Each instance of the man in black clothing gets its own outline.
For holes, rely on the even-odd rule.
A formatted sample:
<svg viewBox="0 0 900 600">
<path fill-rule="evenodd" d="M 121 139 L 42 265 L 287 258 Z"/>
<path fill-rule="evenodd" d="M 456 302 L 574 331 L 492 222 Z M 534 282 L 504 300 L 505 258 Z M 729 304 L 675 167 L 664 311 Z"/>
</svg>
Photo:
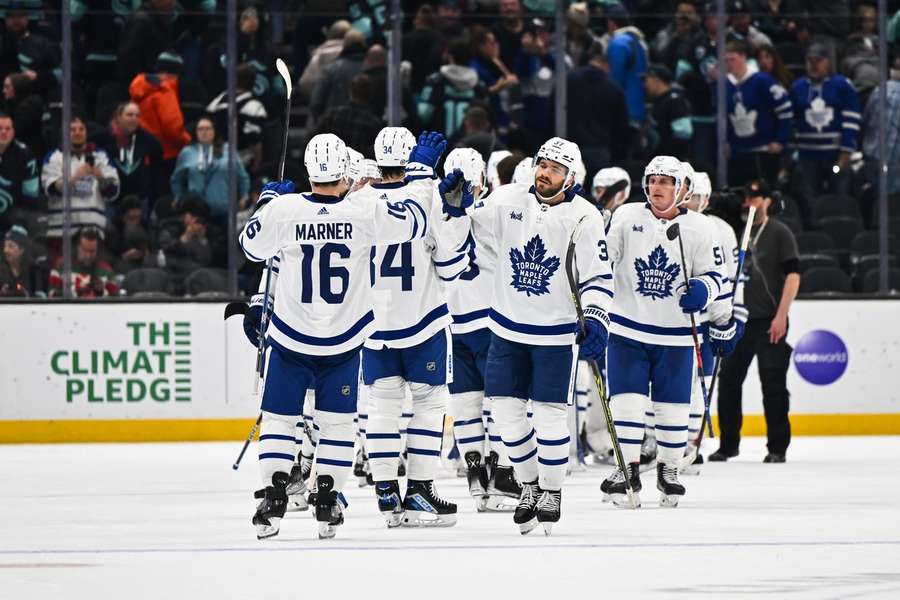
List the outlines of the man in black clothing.
<svg viewBox="0 0 900 600">
<path fill-rule="evenodd" d="M 21 6 L 10 6 L 6 11 L 3 31 L 0 34 L 0 81 L 10 73 L 23 72 L 32 80 L 32 89 L 46 99 L 51 91 L 57 87 L 57 81 L 53 71 L 60 63 L 59 46 L 40 34 L 31 33 L 28 26 L 29 19 L 27 11 Z"/>
<path fill-rule="evenodd" d="M 691 106 L 682 91 L 672 86 L 672 74 L 668 67 L 660 64 L 650 66 L 645 74 L 644 85 L 647 96 L 652 102 L 648 132 L 648 145 L 652 155 L 664 155 L 673 156 L 683 161 L 689 158 L 693 132 L 691 116 Z"/>
<path fill-rule="evenodd" d="M 360 74 L 353 78 L 350 84 L 350 104 L 333 108 L 324 114 L 317 124 L 317 133 L 333 133 L 343 140 L 350 147 L 361 153 L 367 158 L 374 159 L 374 142 L 377 135 L 384 126 L 383 120 L 373 113 L 370 106 L 371 81 L 367 75 Z"/>
<path fill-rule="evenodd" d="M 588 64 L 571 72 L 568 76 L 567 90 L 568 110 L 568 138 L 580 146 L 587 173 L 593 173 L 627 156 L 630 133 L 628 126 L 628 115 L 624 91 L 608 77 L 608 66 L 602 44 L 595 42 L 588 51 Z"/>
<path fill-rule="evenodd" d="M 354 29 L 350 29 L 345 35 L 343 41 L 343 48 L 339 57 L 327 67 L 322 78 L 314 88 L 309 107 L 314 122 L 321 118 L 327 110 L 346 105 L 349 101 L 349 91 L 350 81 L 363 70 L 364 57 L 367 49 L 365 39 L 362 33 Z"/>
<path fill-rule="evenodd" d="M 15 138 L 15 129 L 11 117 L 0 112 L 0 232 L 15 223 L 25 224 L 30 222 L 21 209 L 36 210 L 40 189 L 40 185 L 36 161 L 30 149 Z"/>
<path fill-rule="evenodd" d="M 742 386 L 751 362 L 756 356 L 762 388 L 764 412 L 767 426 L 768 453 L 763 462 L 772 463 L 785 462 L 786 451 L 790 442 L 789 397 L 786 381 L 792 349 L 785 339 L 788 329 L 788 313 L 799 288 L 800 279 L 797 243 L 790 229 L 778 220 L 769 218 L 768 211 L 772 203 L 772 194 L 764 181 L 756 179 L 745 186 L 744 210 L 757 206 L 745 267 L 749 277 L 744 289 L 744 300 L 749 313 L 743 337 L 738 341 L 733 353 L 723 361 L 718 398 L 718 412 L 721 435 L 719 449 L 708 458 L 712 461 L 723 461 L 738 455 L 742 420 Z"/>
<path fill-rule="evenodd" d="M 173 47 L 175 39 L 174 25 L 176 2 L 172 0 L 146 0 L 143 6 L 132 14 L 121 33 L 116 64 L 119 81 L 128 84 L 139 73 L 154 71 L 157 59 L 160 53 Z"/>
</svg>

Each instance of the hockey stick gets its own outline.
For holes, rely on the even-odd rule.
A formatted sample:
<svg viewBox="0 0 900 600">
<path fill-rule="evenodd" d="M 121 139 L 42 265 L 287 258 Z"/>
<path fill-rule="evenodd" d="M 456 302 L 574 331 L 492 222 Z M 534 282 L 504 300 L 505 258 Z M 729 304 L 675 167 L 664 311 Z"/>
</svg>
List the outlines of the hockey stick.
<svg viewBox="0 0 900 600">
<path fill-rule="evenodd" d="M 597 389 L 601 405 L 607 425 L 607 430 L 610 436 L 617 465 L 623 475 L 630 506 L 635 509 L 639 506 L 635 497 L 627 468 L 616 432 L 610 406 L 601 372 L 599 366 L 595 360 L 588 360 Z M 566 272 L 571 294 L 577 317 L 580 330 L 583 335 L 586 331 L 586 324 L 580 297 L 575 269 L 575 235 L 584 217 L 574 229 L 568 245 L 566 256 Z"/>
<path fill-rule="evenodd" d="M 691 331 L 697 364 L 697 375 L 700 381 L 705 407 L 704 420 L 708 427 L 712 436 L 712 425 L 709 410 L 710 402 L 707 388 L 703 373 L 703 369 L 701 349 L 695 318 L 693 313 L 689 313 L 691 327 Z M 680 224 L 674 223 L 666 230 L 667 238 L 671 241 L 677 238 L 679 246 L 682 270 L 686 292 L 690 289 L 690 284 L 687 272 L 683 245 L 683 241 L 680 235 Z"/>
<path fill-rule="evenodd" d="M 731 317 L 733 317 L 734 304 L 744 264 L 751 231 L 757 208 L 752 205 L 749 209 L 747 220 L 742 236 L 739 248 L 738 265 L 734 280 L 732 283 L 731 298 L 731 306 L 732 304 Z M 707 416 L 710 412 L 710 407 L 715 386 L 723 357 L 721 351 L 717 351 L 714 362 L 709 391 L 710 396 L 704 399 L 706 403 L 705 410 Z M 694 443 L 698 450 L 698 452 L 704 436 L 704 430 L 702 427 L 698 436 Z M 712 429 L 710 429 L 710 437 L 713 437 Z"/>
<path fill-rule="evenodd" d="M 254 437 L 261 423 L 262 417 L 262 413 L 260 413 L 247 438 L 244 443 L 242 448 L 235 462 L 232 466 L 232 470 L 237 470 L 245 453 Z"/>
</svg>

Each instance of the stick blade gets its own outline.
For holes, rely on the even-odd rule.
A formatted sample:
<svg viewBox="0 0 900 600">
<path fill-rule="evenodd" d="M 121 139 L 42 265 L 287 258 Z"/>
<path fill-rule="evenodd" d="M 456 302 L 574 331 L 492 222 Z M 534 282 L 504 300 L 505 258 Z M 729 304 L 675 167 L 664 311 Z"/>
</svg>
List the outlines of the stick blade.
<svg viewBox="0 0 900 600">
<path fill-rule="evenodd" d="M 224 315 L 224 319 L 226 320 L 231 317 L 237 315 L 245 316 L 248 311 L 249 307 L 246 303 L 242 302 L 232 302 L 225 306 Z"/>
<path fill-rule="evenodd" d="M 679 223 L 674 223 L 666 230 L 667 237 L 670 241 L 675 239 L 679 236 L 680 232 L 680 227 Z"/>
<path fill-rule="evenodd" d="M 276 58 L 276 68 L 279 73 L 283 79 L 286 87 L 287 93 L 287 97 L 290 98 L 292 94 L 292 82 L 290 73 L 286 63 L 280 58 Z"/>
</svg>

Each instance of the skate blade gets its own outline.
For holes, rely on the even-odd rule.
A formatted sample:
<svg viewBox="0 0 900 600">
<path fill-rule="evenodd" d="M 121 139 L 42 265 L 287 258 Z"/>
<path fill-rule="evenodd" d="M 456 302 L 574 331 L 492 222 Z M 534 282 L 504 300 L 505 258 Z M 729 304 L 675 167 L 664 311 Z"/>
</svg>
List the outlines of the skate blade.
<svg viewBox="0 0 900 600">
<path fill-rule="evenodd" d="M 487 498 L 480 496 L 472 496 L 475 503 L 476 512 L 481 513 L 488 511 L 487 504 Z"/>
<path fill-rule="evenodd" d="M 553 522 L 544 522 L 542 523 L 545 535 L 549 537 L 552 534 Z"/>
<path fill-rule="evenodd" d="M 504 495 L 500 495 L 496 496 L 489 496 L 485 501 L 485 510 L 488 512 L 514 512 L 518 503 L 518 498 L 514 498 Z"/>
<path fill-rule="evenodd" d="M 359 476 L 357 477 L 358 483 L 358 487 L 362 488 L 367 487 L 368 484 L 367 479 L 365 476 Z"/>
<path fill-rule="evenodd" d="M 295 496 L 289 496 L 286 508 L 286 512 L 300 512 L 307 511 L 309 507 L 307 499 L 302 495 L 297 495 Z"/>
<path fill-rule="evenodd" d="M 636 509 L 641 507 L 641 501 L 638 492 L 634 492 L 633 495 L 634 502 L 632 503 L 627 494 L 610 494 L 610 499 L 615 507 L 629 509 Z"/>
<path fill-rule="evenodd" d="M 601 502 L 604 503 L 608 503 L 612 501 L 611 495 L 607 493 L 603 493 L 601 498 Z"/>
<path fill-rule="evenodd" d="M 530 532 L 537 527 L 538 523 L 537 517 L 536 516 L 527 522 L 518 524 L 519 529 L 521 535 L 526 535 Z"/>
<path fill-rule="evenodd" d="M 404 514 L 403 512 L 382 512 L 386 524 L 389 529 L 394 528 L 401 526 L 403 520 Z"/>
<path fill-rule="evenodd" d="M 328 522 L 318 522 L 318 536 L 320 540 L 325 539 L 332 539 L 336 536 L 337 527 Z"/>
<path fill-rule="evenodd" d="M 700 465 L 691 464 L 681 468 L 678 472 L 683 475 L 694 476 L 699 476 L 701 473 Z"/>
<path fill-rule="evenodd" d="M 432 513 L 423 511 L 413 511 L 407 510 L 404 514 L 402 524 L 403 527 L 417 528 L 438 527 L 450 527 L 456 524 L 456 514 L 440 515 L 436 515 Z"/>
<path fill-rule="evenodd" d="M 660 500 L 659 502 L 661 507 L 670 508 L 674 508 L 678 506 L 681 495 L 668 495 L 664 493 L 660 495 Z"/>
<path fill-rule="evenodd" d="M 257 537 L 258 540 L 261 540 L 271 538 L 277 535 L 280 529 L 280 518 L 272 517 L 269 520 L 269 524 L 259 524 L 255 525 Z"/>
</svg>

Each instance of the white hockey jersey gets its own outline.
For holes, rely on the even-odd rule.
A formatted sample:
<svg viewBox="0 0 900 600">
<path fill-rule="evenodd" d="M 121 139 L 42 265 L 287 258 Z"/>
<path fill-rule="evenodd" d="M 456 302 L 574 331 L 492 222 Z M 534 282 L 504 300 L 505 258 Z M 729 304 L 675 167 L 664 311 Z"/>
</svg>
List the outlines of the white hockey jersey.
<svg viewBox="0 0 900 600">
<path fill-rule="evenodd" d="M 739 246 L 733 228 L 720 218 L 712 215 L 704 215 L 713 223 L 716 233 L 715 243 L 717 247 L 714 251 L 715 262 L 722 276 L 720 293 L 716 299 L 701 316 L 701 320 L 707 320 L 720 325 L 725 323 L 732 317 L 732 302 L 735 316 L 738 320 L 746 321 L 748 313 L 743 303 L 743 286 L 739 286 L 735 296 L 732 295 L 733 284 L 737 273 L 739 258 Z"/>
<path fill-rule="evenodd" d="M 493 292 L 496 260 L 495 247 L 489 227 L 490 221 L 486 223 L 482 220 L 472 219 L 471 230 L 463 248 L 468 257 L 468 268 L 447 285 L 448 304 L 453 321 L 451 325 L 451 332 L 458 335 L 489 327 L 489 311 Z M 475 203 L 473 210 L 485 212 L 485 206 L 491 204 L 491 195 Z"/>
<path fill-rule="evenodd" d="M 385 347 L 400 348 L 411 347 L 426 340 L 450 324 L 451 318 L 443 282 L 451 282 L 466 270 L 468 263 L 467 251 L 464 246 L 470 228 L 468 216 L 444 220 L 440 196 L 434 184 L 430 188 L 413 187 L 412 183 L 397 182 L 369 185 L 354 193 L 363 197 L 366 203 L 394 204 L 411 198 L 422 206 L 429 214 L 429 229 L 424 237 L 402 243 L 372 247 L 372 290 L 375 307 L 375 330 L 365 342 L 366 348 L 379 349 Z"/>
<path fill-rule="evenodd" d="M 430 169 L 414 164 L 409 166 L 422 176 L 409 184 L 418 191 L 396 202 L 373 203 L 368 196 L 352 193 L 342 199 L 311 194 L 288 194 L 272 200 L 251 218 L 239 236 L 239 243 L 249 260 L 262 261 L 281 253 L 278 264 L 278 287 L 270 326 L 267 332 L 269 343 L 294 352 L 312 355 L 333 355 L 359 347 L 375 327 L 371 296 L 370 255 L 372 246 L 405 242 L 422 238 L 427 234 L 428 220 L 425 207 L 409 197 L 430 193 L 433 183 Z"/>
<path fill-rule="evenodd" d="M 605 322 L 613 294 L 612 275 L 608 259 L 602 216 L 592 204 L 580 197 L 551 206 L 539 201 L 529 184 L 509 184 L 496 189 L 484 207 L 471 211 L 473 221 L 481 221 L 491 233 L 496 260 L 489 326 L 493 333 L 508 340 L 535 345 L 565 345 L 574 343 L 577 330 L 577 318 L 566 273 L 566 252 L 577 226 L 575 257 L 575 271 L 585 312 Z"/>
<path fill-rule="evenodd" d="M 671 346 L 693 346 L 689 317 L 679 306 L 677 289 L 684 281 L 678 240 L 669 240 L 665 231 L 674 223 L 679 223 L 683 242 L 688 277 L 700 278 L 707 287 L 710 303 L 720 295 L 721 276 L 715 263 L 715 254 L 717 233 L 711 221 L 704 216 L 683 208 L 673 220 L 658 219 L 652 212 L 648 203 L 633 203 L 621 206 L 613 213 L 607 237 L 610 260 L 613 264 L 616 294 L 610 313 L 611 333 L 646 343 Z"/>
</svg>

